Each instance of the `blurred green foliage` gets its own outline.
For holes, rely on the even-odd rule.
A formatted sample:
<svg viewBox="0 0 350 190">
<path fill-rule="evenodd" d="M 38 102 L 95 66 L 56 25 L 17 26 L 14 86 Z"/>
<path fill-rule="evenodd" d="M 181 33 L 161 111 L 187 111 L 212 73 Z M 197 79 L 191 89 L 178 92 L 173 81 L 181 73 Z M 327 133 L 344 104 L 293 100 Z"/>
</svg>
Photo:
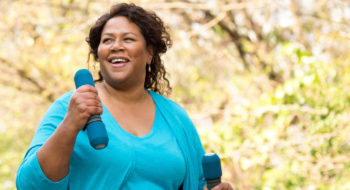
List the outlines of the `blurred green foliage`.
<svg viewBox="0 0 350 190">
<path fill-rule="evenodd" d="M 157 13 L 171 29 L 174 45 L 164 56 L 164 63 L 170 72 L 173 92 L 170 98 L 181 104 L 188 112 L 196 125 L 206 151 L 218 153 L 221 158 L 224 172 L 223 180 L 230 182 L 235 189 L 280 189 L 303 190 L 350 189 L 350 137 L 349 133 L 350 103 L 349 87 L 350 83 L 350 26 L 350 5 L 348 1 L 334 0 L 309 0 L 259 1 L 199 0 L 170 2 L 164 1 L 143 0 L 118 2 L 133 2 Z M 87 67 L 87 59 L 88 47 L 85 41 L 90 26 L 116 2 L 108 0 L 66 0 L 62 1 L 28 0 L 1 0 L 0 5 L 0 70 L 0 92 L 3 96 L 0 100 L 0 189 L 15 189 L 15 180 L 16 172 L 32 139 L 38 124 L 50 104 L 63 93 L 74 89 L 73 76 L 78 69 Z M 90 62 L 90 70 L 96 75 L 98 64 Z"/>
</svg>

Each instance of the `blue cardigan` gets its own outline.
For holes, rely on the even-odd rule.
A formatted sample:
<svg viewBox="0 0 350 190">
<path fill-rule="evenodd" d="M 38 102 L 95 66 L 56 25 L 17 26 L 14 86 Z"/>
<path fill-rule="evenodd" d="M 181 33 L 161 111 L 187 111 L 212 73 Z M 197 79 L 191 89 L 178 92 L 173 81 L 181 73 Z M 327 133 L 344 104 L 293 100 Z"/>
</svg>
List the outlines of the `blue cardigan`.
<svg viewBox="0 0 350 190">
<path fill-rule="evenodd" d="M 96 151 L 89 144 L 86 132 L 82 131 L 78 134 L 75 147 L 72 155 L 71 162 L 70 172 L 65 178 L 58 182 L 53 182 L 46 178 L 39 165 L 36 154 L 38 149 L 42 146 L 55 130 L 62 121 L 66 113 L 69 101 L 73 91 L 63 95 L 52 104 L 40 123 L 29 149 L 26 153 L 23 161 L 18 170 L 16 180 L 17 189 L 22 190 L 32 189 L 39 190 L 43 189 L 58 190 L 66 190 L 69 184 L 70 189 L 81 189 L 81 184 L 88 185 L 83 187 L 90 189 L 104 189 L 108 188 L 113 189 L 122 189 L 124 184 L 131 176 L 135 167 L 135 154 L 130 145 L 122 141 L 123 137 L 115 131 L 113 127 L 107 127 L 107 133 L 116 135 L 109 136 L 110 140 L 109 145 L 105 149 Z M 184 109 L 176 103 L 152 91 L 149 91 L 155 103 L 166 120 L 173 134 L 176 138 L 185 160 L 186 168 L 186 172 L 183 187 L 184 190 L 192 190 L 197 189 L 202 190 L 206 183 L 203 179 L 203 175 L 201 163 L 202 158 L 205 153 L 198 134 L 194 125 Z M 107 123 L 112 123 L 113 118 L 105 107 L 103 108 L 102 120 Z M 113 168 L 113 159 L 110 157 L 118 157 L 119 168 Z M 118 152 L 111 148 L 118 147 Z M 96 165 L 96 160 L 101 161 Z"/>
</svg>

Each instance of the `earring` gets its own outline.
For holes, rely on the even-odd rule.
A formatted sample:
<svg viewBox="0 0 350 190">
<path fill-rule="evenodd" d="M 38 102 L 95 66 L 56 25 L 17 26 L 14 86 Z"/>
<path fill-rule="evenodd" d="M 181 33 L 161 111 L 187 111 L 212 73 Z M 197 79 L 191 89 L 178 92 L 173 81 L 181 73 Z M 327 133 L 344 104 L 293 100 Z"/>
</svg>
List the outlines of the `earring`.
<svg viewBox="0 0 350 190">
<path fill-rule="evenodd" d="M 151 72 L 151 64 L 149 64 L 148 67 L 148 71 Z"/>
</svg>

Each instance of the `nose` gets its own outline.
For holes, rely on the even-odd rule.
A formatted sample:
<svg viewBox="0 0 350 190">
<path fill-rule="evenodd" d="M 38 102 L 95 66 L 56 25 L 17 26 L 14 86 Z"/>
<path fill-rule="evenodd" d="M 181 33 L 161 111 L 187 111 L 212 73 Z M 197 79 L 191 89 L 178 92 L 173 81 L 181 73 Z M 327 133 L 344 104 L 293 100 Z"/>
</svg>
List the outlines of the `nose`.
<svg viewBox="0 0 350 190">
<path fill-rule="evenodd" d="M 112 45 L 110 50 L 113 51 L 118 52 L 116 51 L 121 51 L 125 50 L 125 49 L 122 42 L 119 40 L 115 40 L 113 44 Z"/>
</svg>

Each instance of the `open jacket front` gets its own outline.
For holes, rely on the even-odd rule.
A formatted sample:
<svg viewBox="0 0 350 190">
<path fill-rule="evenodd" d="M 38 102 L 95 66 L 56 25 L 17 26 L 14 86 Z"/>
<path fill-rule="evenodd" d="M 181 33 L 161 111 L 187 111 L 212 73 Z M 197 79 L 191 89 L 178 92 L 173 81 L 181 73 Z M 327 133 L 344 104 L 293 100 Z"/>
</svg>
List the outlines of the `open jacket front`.
<svg viewBox="0 0 350 190">
<path fill-rule="evenodd" d="M 123 187 L 133 173 L 136 159 L 134 147 L 129 143 L 124 141 L 123 137 L 118 129 L 116 122 L 107 109 L 103 105 L 103 113 L 101 117 L 106 126 L 110 140 L 108 145 L 105 149 L 96 151 L 92 148 L 88 142 L 87 132 L 79 132 L 71 159 L 70 172 L 65 178 L 58 182 L 53 182 L 46 178 L 39 165 L 36 154 L 38 150 L 52 134 L 65 117 L 72 92 L 63 95 L 52 104 L 41 121 L 37 129 L 36 133 L 20 167 L 18 169 L 16 181 L 17 189 L 22 190 L 34 189 L 37 190 L 66 190 L 69 185 L 69 189 L 123 189 Z M 186 168 L 185 179 L 183 185 L 183 190 L 192 190 L 197 189 L 202 190 L 206 183 L 203 179 L 203 173 L 201 163 L 202 158 L 205 153 L 196 129 L 194 125 L 184 109 L 176 103 L 152 91 L 149 91 L 154 101 L 170 128 L 178 143 L 185 160 Z"/>
</svg>

